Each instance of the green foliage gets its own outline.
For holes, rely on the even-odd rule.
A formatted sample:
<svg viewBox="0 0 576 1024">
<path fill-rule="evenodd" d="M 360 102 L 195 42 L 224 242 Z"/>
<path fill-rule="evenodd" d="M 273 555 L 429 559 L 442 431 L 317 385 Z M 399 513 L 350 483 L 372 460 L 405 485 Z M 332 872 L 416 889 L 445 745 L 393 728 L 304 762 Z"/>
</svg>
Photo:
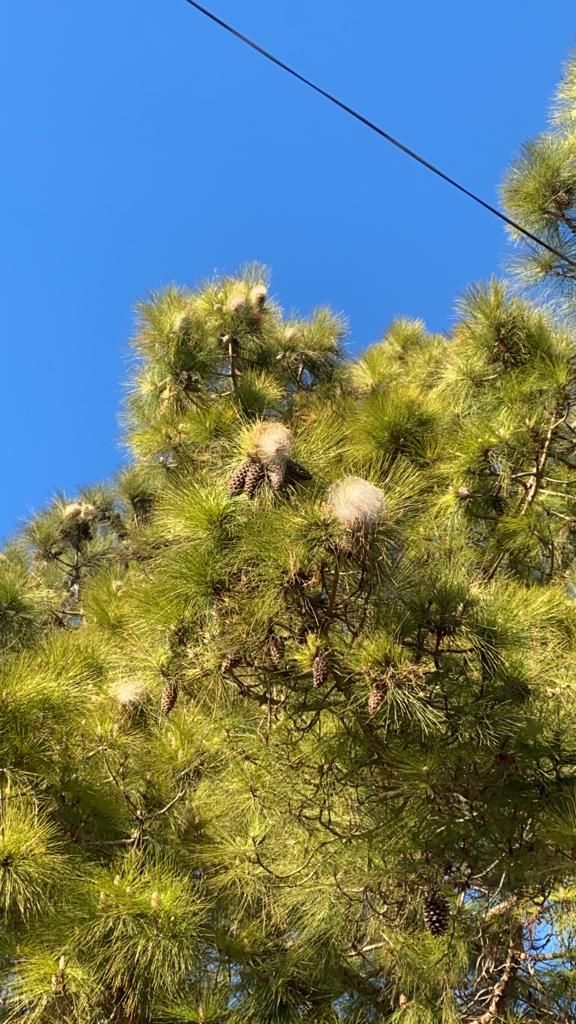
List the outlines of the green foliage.
<svg viewBox="0 0 576 1024">
<path fill-rule="evenodd" d="M 61 886 L 64 873 L 71 868 L 62 852 L 62 845 L 55 825 L 39 815 L 33 804 L 23 798 L 11 786 L 6 786 L 2 794 L 2 825 L 0 837 L 0 863 L 2 867 L 2 875 L 0 883 L 0 911 L 6 921 L 25 919 L 40 914 L 51 906 L 56 888 Z"/>
<path fill-rule="evenodd" d="M 524 144 L 518 157 L 508 172 L 502 187 L 502 196 L 507 211 L 524 227 L 544 240 L 562 255 L 557 256 L 528 241 L 514 229 L 510 229 L 510 234 L 518 249 L 518 256 L 513 262 L 513 267 L 527 285 L 544 285 L 546 294 L 562 297 L 573 311 L 572 297 L 576 271 L 572 265 L 576 260 L 576 61 L 573 56 L 567 63 L 551 114 L 549 131 Z"/>
<path fill-rule="evenodd" d="M 399 321 L 381 343 L 350 367 L 338 361 L 339 322 L 325 312 L 284 328 L 279 310 L 262 300 L 259 281 L 248 276 L 188 294 L 171 288 L 142 307 L 135 390 L 128 404 L 136 459 L 111 486 L 87 489 L 73 502 L 62 497 L 32 522 L 1 564 L 5 611 L 2 750 L 5 776 L 0 804 L 3 912 L 7 921 L 5 988 L 9 1019 L 137 1022 L 156 1021 L 455 1021 L 480 998 L 473 969 L 498 973 L 509 931 L 544 911 L 560 936 L 570 925 L 566 879 L 575 847 L 573 795 L 573 653 L 576 622 L 570 590 L 573 503 L 572 428 L 573 367 L 569 339 L 547 317 L 494 283 L 465 296 L 451 342 L 427 336 L 423 325 Z M 272 415 L 290 426 L 293 456 L 312 476 L 277 491 L 266 485 L 253 499 L 227 496 L 226 480 L 241 460 L 268 449 L 255 440 Z M 452 902 L 453 924 L 446 942 L 425 934 L 422 907 L 427 889 L 441 885 Z M 238 336 L 236 388 L 219 337 L 232 324 Z M 512 911 L 480 939 L 484 909 L 512 898 Z M 350 508 L 334 511 L 330 487 L 345 477 Z M 168 721 L 158 713 L 166 679 L 178 690 Z M 162 462 L 165 427 L 177 419 L 178 442 Z M 523 971 L 515 971 L 514 991 L 523 999 Z"/>
<path fill-rule="evenodd" d="M 80 1024 L 476 1024 L 573 1020 L 576 1014 L 576 702 L 576 458 L 576 372 L 571 328 L 495 281 L 467 290 L 450 337 L 431 336 L 420 321 L 399 320 L 354 363 L 343 356 L 344 321 L 326 309 L 288 320 L 268 294 L 267 272 L 256 266 L 193 290 L 170 287 L 140 305 L 133 372 L 124 415 L 131 460 L 112 482 L 53 499 L 0 558 L 0 914 L 1 1021 Z M 550 206 L 553 190 L 571 196 L 573 65 L 559 93 L 555 131 L 527 149 L 505 186 L 510 206 L 557 245 L 572 245 L 566 202 Z M 430 893 L 451 911 L 446 929 L 429 928 Z M 253 493 L 235 485 L 239 469 L 260 474 Z"/>
<path fill-rule="evenodd" d="M 31 572 L 23 553 L 16 548 L 7 552 L 0 560 L 0 647 L 4 655 L 31 645 L 38 639 L 50 609 L 50 588 L 37 573 Z"/>
</svg>

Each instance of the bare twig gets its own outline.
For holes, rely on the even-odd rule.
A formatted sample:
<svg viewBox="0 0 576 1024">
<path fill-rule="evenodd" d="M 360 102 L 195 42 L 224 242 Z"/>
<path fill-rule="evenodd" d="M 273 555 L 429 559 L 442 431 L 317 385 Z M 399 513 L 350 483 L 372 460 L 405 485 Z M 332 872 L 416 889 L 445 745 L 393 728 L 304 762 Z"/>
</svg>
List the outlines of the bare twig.
<svg viewBox="0 0 576 1024">
<path fill-rule="evenodd" d="M 515 895 L 512 895 L 487 911 L 485 915 L 485 919 L 488 920 L 494 917 L 505 913 L 517 904 L 519 898 Z"/>
<path fill-rule="evenodd" d="M 559 419 L 556 411 L 551 422 L 541 451 L 536 460 L 535 467 L 532 479 L 528 487 L 523 505 L 521 510 L 521 514 L 525 513 L 533 503 L 537 495 L 541 482 L 548 456 L 555 429 L 566 421 L 570 409 L 566 409 L 563 415 Z"/>
<path fill-rule="evenodd" d="M 168 804 L 160 810 L 157 811 L 152 814 L 151 817 L 157 817 L 164 814 L 179 800 L 186 794 L 186 788 L 180 790 Z"/>
<path fill-rule="evenodd" d="M 500 979 L 493 988 L 489 1006 L 485 1013 L 471 1021 L 470 1024 L 490 1024 L 497 1019 L 502 1004 L 506 996 L 508 989 L 513 978 L 519 967 L 519 963 L 514 946 L 513 938 L 511 936 L 506 959 Z"/>
<path fill-rule="evenodd" d="M 231 335 L 227 337 L 228 345 L 228 351 L 230 371 L 230 375 L 233 391 L 235 395 L 237 394 L 238 382 L 237 355 L 238 357 L 239 344 L 237 339 Z"/>
</svg>

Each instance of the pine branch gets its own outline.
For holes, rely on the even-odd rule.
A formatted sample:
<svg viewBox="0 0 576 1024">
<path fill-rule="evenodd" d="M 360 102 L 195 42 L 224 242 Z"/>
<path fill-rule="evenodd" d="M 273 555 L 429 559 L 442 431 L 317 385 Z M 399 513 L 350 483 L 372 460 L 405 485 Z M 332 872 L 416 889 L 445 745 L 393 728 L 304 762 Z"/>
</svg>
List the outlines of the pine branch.
<svg viewBox="0 0 576 1024">
<path fill-rule="evenodd" d="M 550 423 L 542 449 L 537 457 L 532 480 L 528 487 L 524 501 L 521 508 L 521 514 L 525 514 L 533 503 L 537 496 L 545 467 L 549 456 L 550 448 L 554 435 L 555 430 L 566 421 L 570 413 L 570 406 L 568 406 L 560 418 L 558 418 L 558 411 L 555 410 Z"/>
<path fill-rule="evenodd" d="M 576 960 L 576 947 L 568 949 L 560 949 L 556 951 L 547 953 L 540 953 L 524 952 L 519 955 L 520 961 L 526 961 L 545 962 L 557 960 L 568 962 Z"/>
<path fill-rule="evenodd" d="M 287 873 L 279 873 L 274 871 L 264 864 L 258 851 L 258 844 L 263 842 L 264 837 L 257 842 L 254 836 L 251 836 L 254 850 L 254 856 L 259 866 L 268 874 L 279 880 L 286 880 L 302 873 L 309 865 L 319 850 L 334 842 L 334 839 L 328 839 L 318 844 L 310 853 L 299 867 Z"/>
<path fill-rule="evenodd" d="M 482 1014 L 469 1020 L 469 1024 L 492 1024 L 498 1017 L 503 1003 L 507 996 L 511 984 L 519 968 L 519 961 L 514 947 L 514 943 L 511 937 L 506 959 L 501 977 L 498 982 L 493 988 L 491 994 L 490 1003 L 487 1010 Z"/>
<path fill-rule="evenodd" d="M 238 381 L 239 371 L 237 365 L 237 360 L 239 352 L 239 344 L 237 339 L 229 335 L 227 339 L 230 376 L 234 395 L 236 396 L 238 391 Z"/>
<path fill-rule="evenodd" d="M 490 920 L 495 917 L 500 916 L 517 905 L 518 901 L 518 896 L 512 895 L 495 906 L 487 910 L 484 916 L 485 920 Z"/>
</svg>

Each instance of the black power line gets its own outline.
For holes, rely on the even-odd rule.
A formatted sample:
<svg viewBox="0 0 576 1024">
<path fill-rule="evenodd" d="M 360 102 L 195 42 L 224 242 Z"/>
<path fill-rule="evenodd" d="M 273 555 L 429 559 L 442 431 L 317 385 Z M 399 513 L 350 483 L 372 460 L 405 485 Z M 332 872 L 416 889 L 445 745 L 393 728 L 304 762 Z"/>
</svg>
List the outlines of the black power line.
<svg viewBox="0 0 576 1024">
<path fill-rule="evenodd" d="M 203 6 L 195 0 L 185 0 L 188 4 L 251 48 L 304 84 L 340 108 L 410 157 L 497 217 L 509 226 L 569 265 L 576 268 L 576 262 L 569 257 L 510 218 L 504 213 L 458 182 L 439 168 L 386 132 L 376 124 L 329 92 L 313 82 Z"/>
</svg>

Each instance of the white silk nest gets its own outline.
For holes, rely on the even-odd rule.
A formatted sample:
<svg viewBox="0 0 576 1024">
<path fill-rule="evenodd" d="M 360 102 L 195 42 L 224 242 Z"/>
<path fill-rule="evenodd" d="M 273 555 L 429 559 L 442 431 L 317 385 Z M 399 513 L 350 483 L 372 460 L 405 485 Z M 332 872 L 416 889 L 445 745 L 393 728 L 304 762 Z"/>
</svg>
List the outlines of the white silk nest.
<svg viewBox="0 0 576 1024">
<path fill-rule="evenodd" d="M 349 531 L 372 531 L 379 524 L 384 512 L 384 495 L 382 490 L 370 482 L 358 477 L 347 477 L 331 486 L 327 499 L 329 508 L 333 518 Z"/>
<path fill-rule="evenodd" d="M 71 502 L 65 506 L 62 513 L 63 517 L 68 524 L 74 521 L 90 521 L 96 516 L 96 509 L 92 504 L 85 502 Z"/>
<path fill-rule="evenodd" d="M 262 309 L 266 302 L 268 293 L 265 285 L 261 284 L 257 284 L 250 289 L 249 296 L 250 304 L 258 309 Z"/>
<path fill-rule="evenodd" d="M 250 454 L 258 459 L 266 466 L 277 466 L 284 467 L 290 457 L 293 441 L 292 433 L 284 424 L 274 421 L 260 423 L 255 429 L 252 436 L 252 448 Z"/>
<path fill-rule="evenodd" d="M 113 689 L 113 695 L 121 707 L 128 709 L 139 707 L 144 704 L 148 695 L 148 691 L 145 685 L 142 681 L 134 679 L 129 679 L 118 682 Z"/>
</svg>

